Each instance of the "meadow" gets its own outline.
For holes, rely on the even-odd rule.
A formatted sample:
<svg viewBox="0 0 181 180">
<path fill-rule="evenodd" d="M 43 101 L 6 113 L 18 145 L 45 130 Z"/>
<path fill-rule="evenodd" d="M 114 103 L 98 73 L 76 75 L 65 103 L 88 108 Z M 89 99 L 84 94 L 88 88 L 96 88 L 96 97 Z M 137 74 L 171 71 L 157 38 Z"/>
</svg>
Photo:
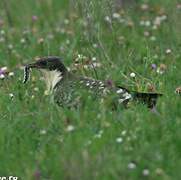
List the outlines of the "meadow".
<svg viewBox="0 0 181 180">
<path fill-rule="evenodd" d="M 181 179 L 181 98 L 175 91 L 181 84 L 181 4 L 176 0 L 141 0 L 136 3 L 127 3 L 124 7 L 120 7 L 111 0 L 69 0 L 29 0 L 25 1 L 9 0 L 1 0 L 0 5 L 0 130 L 0 176 L 16 176 L 23 180 L 39 179 L 48 180 L 71 179 L 101 179 L 105 180 L 114 179 L 129 180 L 140 179 L 177 180 Z M 77 74 L 103 80 L 109 80 L 130 89 L 142 92 L 157 92 L 165 94 L 158 100 L 157 107 L 159 115 L 152 112 L 142 104 L 138 104 L 127 109 L 119 108 L 114 112 L 103 103 L 89 99 L 85 94 L 86 104 L 80 109 L 62 109 L 52 102 L 51 96 L 47 94 L 40 73 L 32 71 L 31 79 L 27 84 L 23 84 L 23 65 L 32 62 L 35 57 L 54 55 L 62 57 L 65 64 Z M 88 66 L 93 63 L 96 67 Z M 79 65 L 75 66 L 77 60 Z"/>
</svg>

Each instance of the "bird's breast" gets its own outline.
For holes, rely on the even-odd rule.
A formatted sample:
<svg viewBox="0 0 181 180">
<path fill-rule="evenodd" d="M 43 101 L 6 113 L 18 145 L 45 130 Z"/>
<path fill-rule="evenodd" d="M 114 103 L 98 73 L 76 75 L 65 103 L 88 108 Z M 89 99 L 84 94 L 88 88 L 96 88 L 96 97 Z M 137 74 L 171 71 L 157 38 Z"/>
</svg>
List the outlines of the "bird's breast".
<svg viewBox="0 0 181 180">
<path fill-rule="evenodd" d="M 62 77 L 63 79 L 62 73 L 55 70 L 56 71 L 52 71 L 42 70 L 41 71 L 43 74 L 44 78 L 47 88 L 47 89 L 49 92 L 52 91 L 58 82 L 61 81 Z"/>
</svg>

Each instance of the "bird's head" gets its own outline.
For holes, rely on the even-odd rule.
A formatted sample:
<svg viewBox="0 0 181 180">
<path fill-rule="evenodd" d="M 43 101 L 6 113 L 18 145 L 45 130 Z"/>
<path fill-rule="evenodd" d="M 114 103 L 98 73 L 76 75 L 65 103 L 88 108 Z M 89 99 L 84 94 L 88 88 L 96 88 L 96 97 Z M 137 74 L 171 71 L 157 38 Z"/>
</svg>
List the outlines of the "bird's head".
<svg viewBox="0 0 181 180">
<path fill-rule="evenodd" d="M 63 77 L 67 72 L 67 70 L 62 61 L 59 57 L 53 56 L 48 56 L 50 57 L 46 57 L 40 58 L 36 61 L 33 63 L 28 64 L 25 66 L 24 81 L 25 84 L 29 77 L 29 69 L 36 69 L 40 70 L 43 74 L 45 81 L 47 85 L 48 90 L 52 90 L 56 85 Z"/>
<path fill-rule="evenodd" d="M 51 56 L 47 57 L 39 58 L 36 62 L 26 65 L 28 68 L 35 68 L 40 70 L 49 71 L 54 71 L 61 72 L 62 74 L 66 72 L 67 70 L 63 63 L 62 64 L 62 60 L 58 57 L 54 56 Z"/>
</svg>

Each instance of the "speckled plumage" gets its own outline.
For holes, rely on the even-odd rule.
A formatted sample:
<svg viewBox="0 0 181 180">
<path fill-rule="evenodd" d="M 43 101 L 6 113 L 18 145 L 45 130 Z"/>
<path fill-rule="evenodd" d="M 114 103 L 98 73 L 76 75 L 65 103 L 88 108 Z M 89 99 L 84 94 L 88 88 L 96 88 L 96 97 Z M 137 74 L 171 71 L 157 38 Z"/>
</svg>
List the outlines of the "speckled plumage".
<svg viewBox="0 0 181 180">
<path fill-rule="evenodd" d="M 127 90 L 127 89 L 119 86 L 111 85 L 109 83 L 99 80 L 92 79 L 88 77 L 84 77 L 78 76 L 68 71 L 59 58 L 60 57 L 46 57 L 41 59 L 34 63 L 26 65 L 27 68 L 36 68 L 41 70 L 43 74 L 49 91 L 51 91 L 54 97 L 55 102 L 60 106 L 65 107 L 76 107 L 82 104 L 82 92 L 85 91 L 95 99 L 99 98 L 103 99 L 109 96 L 113 96 L 113 104 L 117 106 L 117 105 L 122 104 L 126 106 L 129 101 L 134 100 L 142 102 L 151 108 L 155 106 L 157 98 L 162 94 L 152 93 L 141 93 Z"/>
</svg>

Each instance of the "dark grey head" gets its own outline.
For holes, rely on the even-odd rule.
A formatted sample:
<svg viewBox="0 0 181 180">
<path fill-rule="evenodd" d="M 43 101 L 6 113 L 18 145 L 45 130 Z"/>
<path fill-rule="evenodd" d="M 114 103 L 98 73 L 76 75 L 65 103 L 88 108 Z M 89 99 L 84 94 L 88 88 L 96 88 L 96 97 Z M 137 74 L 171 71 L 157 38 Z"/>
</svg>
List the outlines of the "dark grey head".
<svg viewBox="0 0 181 180">
<path fill-rule="evenodd" d="M 41 70 L 54 71 L 58 71 L 62 73 L 68 72 L 67 71 L 67 70 L 63 63 L 62 64 L 62 60 L 59 57 L 55 56 L 49 56 L 47 57 L 43 57 L 38 59 L 36 62 L 26 65 L 29 68 L 36 68 Z"/>
<path fill-rule="evenodd" d="M 34 63 L 28 64 L 25 66 L 24 71 L 24 78 L 23 83 L 25 83 L 28 81 L 30 73 L 30 69 L 35 68 L 35 69 L 39 69 L 42 73 L 44 77 L 45 81 L 45 82 L 47 85 L 47 87 L 48 91 L 54 89 L 54 88 L 58 82 L 59 82 L 64 78 L 67 73 L 68 72 L 66 68 L 62 62 L 62 61 L 59 57 L 53 56 L 48 56 L 50 57 L 46 57 L 40 58 L 36 61 Z"/>
</svg>

